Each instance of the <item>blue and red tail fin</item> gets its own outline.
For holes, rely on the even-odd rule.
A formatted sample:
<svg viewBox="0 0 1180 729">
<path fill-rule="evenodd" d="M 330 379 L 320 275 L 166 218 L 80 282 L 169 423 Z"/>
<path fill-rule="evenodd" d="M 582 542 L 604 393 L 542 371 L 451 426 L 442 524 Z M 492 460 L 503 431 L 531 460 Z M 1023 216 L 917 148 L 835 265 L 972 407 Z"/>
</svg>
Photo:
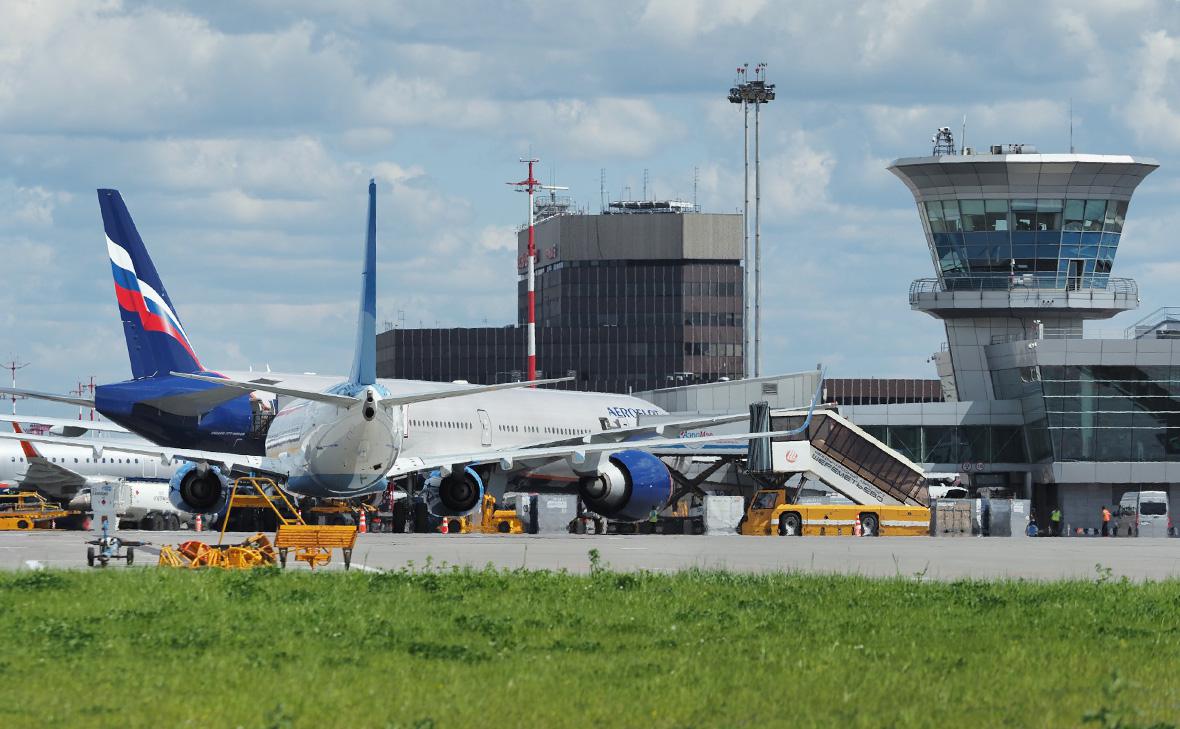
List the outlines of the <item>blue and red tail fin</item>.
<svg viewBox="0 0 1180 729">
<path fill-rule="evenodd" d="M 115 291 L 123 324 L 133 376 L 137 379 L 175 371 L 193 373 L 205 371 L 184 331 L 182 324 L 119 192 L 112 189 L 98 189 L 98 196 L 105 230 L 107 250 L 111 262 Z"/>
</svg>

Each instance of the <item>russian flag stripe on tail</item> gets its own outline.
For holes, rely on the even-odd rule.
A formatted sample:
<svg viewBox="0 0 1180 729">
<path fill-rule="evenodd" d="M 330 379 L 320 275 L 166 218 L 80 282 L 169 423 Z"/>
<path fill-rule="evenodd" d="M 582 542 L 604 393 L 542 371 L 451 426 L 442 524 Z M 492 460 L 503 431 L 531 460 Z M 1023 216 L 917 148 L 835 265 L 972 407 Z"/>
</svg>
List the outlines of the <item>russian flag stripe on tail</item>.
<svg viewBox="0 0 1180 729">
<path fill-rule="evenodd" d="M 174 371 L 195 373 L 204 371 L 189 341 L 177 314 L 118 191 L 99 189 L 98 194 L 106 236 L 107 251 L 110 258 L 116 296 L 122 318 L 133 375 L 136 379 Z"/>
</svg>

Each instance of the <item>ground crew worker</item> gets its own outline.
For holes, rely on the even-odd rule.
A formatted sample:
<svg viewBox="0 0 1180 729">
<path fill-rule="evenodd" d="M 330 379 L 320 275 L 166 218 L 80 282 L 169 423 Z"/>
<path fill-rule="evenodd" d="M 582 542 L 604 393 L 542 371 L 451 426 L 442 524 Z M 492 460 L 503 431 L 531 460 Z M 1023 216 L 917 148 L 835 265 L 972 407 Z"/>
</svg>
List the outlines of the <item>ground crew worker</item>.
<svg viewBox="0 0 1180 729">
<path fill-rule="evenodd" d="M 658 511 L 654 506 L 651 510 L 649 517 L 649 534 L 656 534 L 656 527 L 658 520 Z"/>
<path fill-rule="evenodd" d="M 1102 520 L 1101 535 L 1105 537 L 1109 536 L 1109 525 L 1111 518 L 1111 512 L 1104 504 L 1101 514 Z"/>
<path fill-rule="evenodd" d="M 1050 521 L 1051 521 L 1050 528 L 1050 536 L 1061 536 L 1061 522 L 1062 514 L 1060 508 L 1056 508 L 1051 512 Z"/>
</svg>

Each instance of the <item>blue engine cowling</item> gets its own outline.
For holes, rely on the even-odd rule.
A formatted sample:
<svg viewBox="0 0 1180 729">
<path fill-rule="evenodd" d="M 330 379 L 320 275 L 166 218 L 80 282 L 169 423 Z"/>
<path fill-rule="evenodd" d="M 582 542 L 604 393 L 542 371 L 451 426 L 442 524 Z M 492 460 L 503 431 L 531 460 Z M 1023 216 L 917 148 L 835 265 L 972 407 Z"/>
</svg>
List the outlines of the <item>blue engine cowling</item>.
<svg viewBox="0 0 1180 729">
<path fill-rule="evenodd" d="M 455 472 L 445 478 L 436 470 L 426 480 L 422 493 L 429 512 L 437 517 L 461 517 L 474 511 L 481 503 L 484 492 L 484 482 L 470 465 L 461 472 Z"/>
<path fill-rule="evenodd" d="M 587 508 L 607 518 L 623 521 L 640 521 L 648 518 L 652 509 L 661 510 L 666 506 L 672 495 L 672 479 L 668 469 L 658 457 L 644 451 L 634 450 L 624 450 L 611 455 L 595 475 L 582 478 L 579 483 L 579 493 Z"/>
<path fill-rule="evenodd" d="M 176 508 L 193 513 L 209 514 L 224 512 L 230 490 L 228 480 L 217 466 L 188 462 L 178 468 L 170 481 L 170 500 Z"/>
</svg>

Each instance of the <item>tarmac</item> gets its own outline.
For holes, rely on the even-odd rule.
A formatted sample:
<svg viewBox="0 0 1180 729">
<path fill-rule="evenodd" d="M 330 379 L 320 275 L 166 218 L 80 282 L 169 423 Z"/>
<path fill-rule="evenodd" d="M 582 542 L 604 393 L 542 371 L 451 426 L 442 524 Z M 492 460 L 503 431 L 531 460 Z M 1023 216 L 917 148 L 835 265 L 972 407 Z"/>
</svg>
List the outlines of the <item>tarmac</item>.
<svg viewBox="0 0 1180 729">
<path fill-rule="evenodd" d="M 652 535 L 632 536 L 405 534 L 372 533 L 359 536 L 352 562 L 353 569 L 381 570 L 459 565 L 477 568 L 567 570 L 576 574 L 590 571 L 590 550 L 597 550 L 601 566 L 623 571 L 645 570 L 665 572 L 693 568 L 756 572 L 784 571 L 950 580 L 967 578 L 1052 580 L 1063 579 L 1130 579 L 1135 581 L 1180 578 L 1180 539 L 1074 538 L 774 537 Z M 76 531 L 35 531 L 31 532 L 0 532 L 0 569 L 86 568 L 85 556 L 88 533 Z M 120 537 L 152 543 L 137 550 L 136 566 L 154 566 L 160 546 L 197 538 L 216 544 L 218 533 L 125 531 Z M 226 543 L 239 542 L 250 534 L 226 534 Z M 342 558 L 337 551 L 328 569 L 342 569 Z M 120 561 L 109 569 L 125 569 Z"/>
</svg>

